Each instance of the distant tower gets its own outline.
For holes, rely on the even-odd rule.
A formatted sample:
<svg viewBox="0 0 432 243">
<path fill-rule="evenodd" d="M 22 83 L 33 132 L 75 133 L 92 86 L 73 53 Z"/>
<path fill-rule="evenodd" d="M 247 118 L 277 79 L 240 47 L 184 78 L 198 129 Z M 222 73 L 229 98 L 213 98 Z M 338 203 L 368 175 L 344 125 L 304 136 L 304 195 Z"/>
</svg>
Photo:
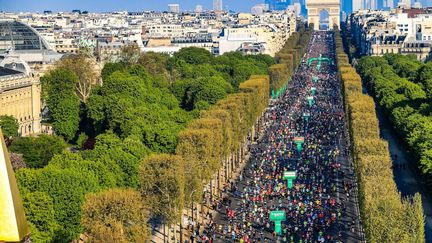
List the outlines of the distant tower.
<svg viewBox="0 0 432 243">
<path fill-rule="evenodd" d="M 399 7 L 406 8 L 410 8 L 411 6 L 411 1 L 409 0 L 399 0 L 398 5 Z"/>
<path fill-rule="evenodd" d="M 222 0 L 213 0 L 213 10 L 216 12 L 222 12 L 223 8 L 223 5 Z"/>
<path fill-rule="evenodd" d="M 195 13 L 198 14 L 200 14 L 203 10 L 203 9 L 202 5 L 196 5 L 195 9 Z"/>
<path fill-rule="evenodd" d="M 25 215 L 16 180 L 7 149 L 3 137 L 3 135 L 0 128 L 0 242 L 20 242 L 29 235 L 29 230 Z"/>
<path fill-rule="evenodd" d="M 352 12 L 355 12 L 361 9 L 364 9 L 365 8 L 364 4 L 364 0 L 352 0 Z"/>
<path fill-rule="evenodd" d="M 368 0 L 367 10 L 368 9 L 373 10 L 377 10 L 377 1 L 375 0 Z"/>
<path fill-rule="evenodd" d="M 265 4 L 268 5 L 268 9 L 272 11 L 277 10 L 277 11 L 286 10 L 292 1 L 293 4 L 294 2 L 295 1 L 283 0 L 265 0 Z"/>
<path fill-rule="evenodd" d="M 390 8 L 391 9 L 395 8 L 394 7 L 394 1 L 392 0 L 387 0 L 385 6 L 386 7 Z"/>
<path fill-rule="evenodd" d="M 256 4 L 258 5 L 254 5 L 251 9 L 251 14 L 258 16 L 263 14 L 263 13 L 266 9 L 266 5 L 264 4 Z"/>
<path fill-rule="evenodd" d="M 421 2 L 417 1 L 415 1 L 413 5 L 413 8 L 422 8 L 422 6 Z"/>
<path fill-rule="evenodd" d="M 169 10 L 170 12 L 174 13 L 178 13 L 180 12 L 180 8 L 179 4 L 168 4 Z"/>
</svg>

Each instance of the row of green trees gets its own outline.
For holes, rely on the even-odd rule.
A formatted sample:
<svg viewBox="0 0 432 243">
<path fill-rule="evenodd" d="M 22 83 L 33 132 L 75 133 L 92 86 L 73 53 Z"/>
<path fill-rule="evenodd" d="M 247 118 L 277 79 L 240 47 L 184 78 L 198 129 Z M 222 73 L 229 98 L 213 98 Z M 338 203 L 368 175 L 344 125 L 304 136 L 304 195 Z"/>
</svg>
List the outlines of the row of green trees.
<svg viewBox="0 0 432 243">
<path fill-rule="evenodd" d="M 302 57 L 306 51 L 312 32 L 313 28 L 310 27 L 306 28 L 301 24 L 298 31 L 292 34 L 284 45 L 282 49 L 277 53 L 275 58 L 277 63 L 269 68 L 270 82 L 270 90 L 275 93 L 276 93 L 287 84 L 288 80 L 292 75 L 297 67 L 300 63 Z"/>
<path fill-rule="evenodd" d="M 416 60 L 416 56 L 405 56 L 397 54 L 387 54 L 382 57 L 365 57 L 360 60 L 358 65 L 358 69 L 365 83 L 373 94 L 379 104 L 390 119 L 399 135 L 406 143 L 410 153 L 417 163 L 420 170 L 430 184 L 432 180 L 432 108 L 431 104 L 432 98 L 432 61 L 424 64 Z"/>
<path fill-rule="evenodd" d="M 191 127 L 218 125 L 211 116 L 228 117 L 225 111 L 214 110 L 215 106 L 238 107 L 234 116 L 238 117 L 235 129 L 239 128 L 252 114 L 243 112 L 240 121 L 240 104 L 255 109 L 264 107 L 248 104 L 249 100 L 254 101 L 254 86 L 246 86 L 256 81 L 241 83 L 253 74 L 266 74 L 268 67 L 275 62 L 268 55 L 244 56 L 238 53 L 230 53 L 216 58 L 202 48 L 184 48 L 173 57 L 154 53 L 138 55 L 134 47 L 128 47 L 121 56 L 121 62 L 106 64 L 102 71 L 102 80 L 94 79 L 93 75 L 81 74 L 91 67 L 91 62 L 84 56 L 73 56 L 73 61 L 64 59 L 42 78 L 43 96 L 48 108 L 55 133 L 61 136 L 41 136 L 37 138 L 16 138 L 9 149 L 22 155 L 29 168 L 19 169 L 16 174 L 34 242 L 69 242 L 85 231 L 93 241 L 114 242 L 144 242 L 148 237 L 149 220 L 171 223 L 175 216 L 177 221 L 180 211 L 172 214 L 163 211 L 166 207 L 180 210 L 185 202 L 171 195 L 164 202 L 162 197 L 175 190 L 180 194 L 186 189 L 184 176 L 201 180 L 193 197 L 198 197 L 207 176 L 182 173 L 182 169 L 192 169 L 186 163 L 198 163 L 173 154 L 180 150 L 177 140 L 184 141 Z M 61 139 L 78 144 L 73 148 L 74 152 L 65 151 L 66 143 Z M 219 152 L 212 146 L 212 162 Z M 206 113 L 207 121 L 193 120 L 202 117 Z M 214 172 L 206 168 L 201 171 L 209 174 Z M 208 137 L 207 145 L 214 141 L 212 137 Z M 83 84 L 91 84 L 90 88 L 82 88 Z M 174 180 L 178 189 L 172 188 Z M 209 155 L 204 148 L 202 155 Z"/>
<path fill-rule="evenodd" d="M 83 133 L 90 137 L 94 137 L 108 130 L 112 130 L 118 135 L 123 138 L 133 134 L 143 137 L 143 143 L 151 149 L 162 152 L 173 152 L 175 147 L 175 139 L 170 134 L 176 134 L 190 120 L 197 117 L 200 110 L 204 110 L 229 94 L 237 91 L 240 83 L 246 80 L 252 75 L 267 75 L 269 66 L 274 64 L 274 59 L 267 55 L 246 56 L 237 52 L 229 53 L 216 57 L 204 49 L 192 47 L 182 49 L 172 57 L 163 54 L 153 53 L 146 53 L 138 55 L 139 50 L 137 46 L 126 46 L 119 62 L 108 62 L 101 71 L 101 80 L 95 76 L 95 64 L 84 53 L 61 59 L 54 69 L 41 78 L 43 93 L 43 98 L 47 105 L 49 118 L 56 134 L 63 137 L 67 141 L 75 143 L 78 139 L 79 135 Z"/>
<path fill-rule="evenodd" d="M 373 99 L 369 96 L 362 93 L 362 83 L 360 77 L 348 62 L 348 57 L 343 50 L 342 40 L 339 31 L 335 30 L 335 36 L 337 52 L 338 67 L 342 80 L 346 111 L 349 121 L 353 158 L 359 185 L 359 202 L 367 241 L 372 242 L 425 242 L 424 219 L 421 200 L 421 196 L 417 194 L 411 199 L 402 199 L 393 178 L 392 165 L 387 142 L 380 138 L 379 127 Z"/>
<path fill-rule="evenodd" d="M 212 179 L 214 174 L 219 174 L 222 167 L 235 161 L 229 158 L 229 154 L 237 154 L 249 133 L 250 127 L 254 125 L 268 104 L 269 82 L 268 76 L 252 76 L 249 80 L 240 84 L 238 93 L 232 94 L 218 102 L 208 110 L 200 112 L 200 118 L 191 121 L 186 128 L 180 132 L 175 154 L 156 154 L 149 156 L 140 163 L 138 176 L 139 180 L 138 196 L 130 191 L 118 190 L 114 193 L 123 195 L 138 205 L 147 205 L 140 211 L 151 212 L 149 216 L 161 224 L 168 225 L 176 224 L 181 221 L 182 210 L 193 202 L 201 203 L 204 185 L 209 183 Z M 107 219 L 105 215 L 110 215 L 115 209 L 117 214 L 121 215 L 125 214 L 139 221 L 140 214 L 134 215 L 129 210 L 132 206 L 127 205 L 125 210 L 120 208 L 113 209 L 111 202 L 103 199 L 111 196 L 114 192 L 104 191 L 88 196 L 84 208 L 82 222 L 91 239 L 97 241 L 105 241 L 113 239 L 118 239 L 133 242 L 138 242 L 134 235 L 120 236 L 117 229 L 123 229 L 127 223 L 122 223 L 120 219 Z M 140 202 L 132 199 L 136 197 L 140 197 Z M 129 227 L 126 231 L 133 231 Z M 116 223 L 111 225 L 111 220 Z"/>
</svg>

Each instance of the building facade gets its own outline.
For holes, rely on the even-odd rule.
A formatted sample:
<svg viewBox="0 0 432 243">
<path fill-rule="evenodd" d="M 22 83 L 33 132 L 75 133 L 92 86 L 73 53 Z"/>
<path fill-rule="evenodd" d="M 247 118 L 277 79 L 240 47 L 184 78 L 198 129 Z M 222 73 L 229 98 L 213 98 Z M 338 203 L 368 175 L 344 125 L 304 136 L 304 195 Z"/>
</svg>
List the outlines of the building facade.
<svg viewBox="0 0 432 243">
<path fill-rule="evenodd" d="M 350 16 L 349 26 L 352 37 L 356 45 L 360 55 L 383 55 L 387 53 L 412 54 L 416 55 L 419 60 L 423 61 L 431 58 L 432 53 L 432 10 L 424 9 L 396 9 L 389 11 L 383 11 L 361 10 L 354 13 Z"/>
<path fill-rule="evenodd" d="M 18 133 L 22 136 L 27 136 L 33 134 L 41 133 L 41 89 L 39 79 L 16 69 L 21 69 L 23 64 L 13 64 L 12 69 L 0 67 L 0 115 L 10 115 L 16 118 L 19 123 L 19 128 Z"/>
</svg>

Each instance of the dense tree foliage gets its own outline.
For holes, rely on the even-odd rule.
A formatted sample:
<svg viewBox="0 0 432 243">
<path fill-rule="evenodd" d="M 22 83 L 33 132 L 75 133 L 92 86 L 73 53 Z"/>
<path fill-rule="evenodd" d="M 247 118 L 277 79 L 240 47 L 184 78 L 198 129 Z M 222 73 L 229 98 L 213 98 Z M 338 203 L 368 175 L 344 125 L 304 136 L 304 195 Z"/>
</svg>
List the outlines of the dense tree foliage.
<svg viewBox="0 0 432 243">
<path fill-rule="evenodd" d="M 50 119 L 53 127 L 56 133 L 57 134 L 64 137 L 68 141 L 73 139 L 79 128 L 80 116 L 80 100 L 75 91 L 78 80 L 77 76 L 71 71 L 59 68 L 51 71 L 41 78 L 42 88 L 46 94 L 46 101 L 49 112 Z"/>
<path fill-rule="evenodd" d="M 368 242 L 424 242 L 424 216 L 421 203 L 421 196 L 417 193 L 413 199 L 403 199 L 402 201 L 393 178 L 392 165 L 387 142 L 380 138 L 378 123 L 375 111 L 375 104 L 371 97 L 362 93 L 362 85 L 360 77 L 348 62 L 348 57 L 344 52 L 342 46 L 342 40 L 337 29 L 335 31 L 338 65 L 344 89 L 345 105 L 349 121 L 354 163 L 359 183 L 359 198 L 364 228 Z M 401 86 L 396 85 L 385 89 L 386 83 L 376 84 L 383 89 L 376 94 L 385 98 L 388 93 L 399 97 L 392 99 L 378 99 L 384 107 L 390 107 L 400 102 L 404 102 L 409 96 L 424 99 L 424 92 L 416 86 L 406 83 L 410 81 L 399 78 L 387 70 L 388 63 L 380 57 L 380 64 L 375 67 L 373 60 L 368 57 L 364 59 L 360 65 L 366 71 L 375 74 L 392 76 L 392 80 Z M 364 75 L 364 80 L 370 80 L 370 76 Z"/>
<path fill-rule="evenodd" d="M 188 205 L 193 201 L 200 201 L 203 190 L 203 186 L 206 182 L 210 181 L 213 175 L 222 167 L 224 159 L 228 154 L 234 154 L 238 153 L 248 134 L 250 128 L 256 121 L 268 104 L 269 84 L 269 76 L 251 76 L 251 78 L 240 85 L 238 93 L 230 95 L 219 101 L 208 111 L 201 112 L 201 118 L 190 123 L 187 128 L 180 133 L 176 153 L 184 158 L 185 196 L 185 204 Z"/>
<path fill-rule="evenodd" d="M 160 219 L 163 223 L 170 224 L 178 222 L 181 220 L 181 216 L 184 205 L 184 186 L 185 182 L 184 173 L 184 161 L 180 156 L 163 154 L 147 157 L 141 165 L 139 174 L 140 180 L 140 189 L 142 197 L 150 207 L 153 217 Z"/>
<path fill-rule="evenodd" d="M 270 82 L 270 90 L 275 94 L 279 93 L 284 87 L 287 83 L 289 79 L 294 72 L 296 68 L 300 63 L 301 58 L 306 51 L 313 28 L 305 28 L 300 24 L 298 32 L 293 33 L 289 38 L 283 47 L 276 55 L 277 64 L 273 65 L 269 68 Z"/>
<path fill-rule="evenodd" d="M 132 67 L 127 71 L 122 72 L 118 71 L 110 75 L 108 79 L 104 81 L 104 85 L 94 92 L 90 97 L 87 105 L 88 115 L 99 132 L 109 129 L 113 131 L 119 136 L 123 138 L 133 135 L 141 138 L 142 142 L 153 151 L 164 152 L 173 152 L 177 141 L 176 134 L 184 127 L 187 122 L 193 118 L 193 114 L 187 112 L 179 107 L 179 103 L 174 95 L 166 88 L 158 88 L 158 86 L 145 69 L 141 66 L 136 65 Z"/>
<path fill-rule="evenodd" d="M 70 55 L 62 58 L 56 63 L 56 67 L 70 71 L 74 73 L 77 77 L 76 87 L 75 91 L 81 102 L 86 103 L 88 98 L 90 95 L 93 87 L 98 83 L 99 75 L 95 68 L 97 64 L 94 59 L 88 56 L 84 53 L 79 53 L 75 55 Z"/>
<path fill-rule="evenodd" d="M 32 241 L 37 242 L 51 242 L 55 239 L 53 237 L 58 227 L 55 218 L 55 212 L 54 207 L 53 200 L 51 196 L 44 192 L 28 192 L 23 197 L 23 203 L 25 210 L 26 217 L 29 222 L 29 225 L 32 237 Z"/>
<path fill-rule="evenodd" d="M 4 138 L 7 139 L 12 138 L 18 135 L 19 124 L 17 120 L 17 119 L 12 116 L 6 115 L 1 115 L 0 118 L 0 127 L 2 131 Z"/>
<path fill-rule="evenodd" d="M 150 230 L 147 223 L 149 213 L 147 208 L 141 199 L 140 193 L 132 189 L 113 189 L 89 195 L 86 196 L 86 201 L 83 208 L 82 224 L 88 237 L 90 242 L 112 242 L 127 243 L 132 242 L 136 243 L 141 242 L 147 242 L 150 238 Z"/>
<path fill-rule="evenodd" d="M 55 136 L 43 135 L 36 137 L 22 137 L 15 139 L 9 148 L 11 151 L 22 155 L 27 166 L 31 168 L 41 168 L 47 165 L 48 163 L 54 155 L 59 154 L 66 148 L 66 144 L 62 138 Z"/>
<path fill-rule="evenodd" d="M 97 191 L 99 187 L 96 173 L 92 171 L 85 172 L 75 167 L 61 168 L 57 165 L 49 165 L 44 168 L 39 170 L 29 169 L 20 169 L 16 174 L 18 183 L 22 194 L 40 192 L 45 193 L 52 198 L 53 204 L 55 223 L 59 225 L 50 237 L 55 241 L 66 242 L 77 237 L 82 232 L 82 228 L 80 224 L 81 208 L 84 201 L 84 197 L 87 193 Z M 35 213 L 39 212 L 43 213 L 45 211 L 36 207 L 44 207 L 44 205 L 39 204 L 35 206 Z M 75 158 L 77 164 L 86 163 L 82 158 Z M 61 155 L 56 158 L 61 162 L 65 156 Z M 30 223 L 37 224 L 37 222 L 33 222 L 30 218 Z M 38 215 L 33 218 L 43 217 L 44 216 Z M 70 158 L 64 158 L 65 161 Z M 38 238 L 41 236 L 34 236 Z"/>
<path fill-rule="evenodd" d="M 84 158 L 94 161 L 98 160 L 108 167 L 109 171 L 113 173 L 115 186 L 117 186 L 124 187 L 123 186 L 136 188 L 138 185 L 138 170 L 141 159 L 150 153 L 150 150 L 144 145 L 142 143 L 139 138 L 132 136 L 122 139 L 110 132 L 99 135 L 96 139 L 96 143 L 94 149 L 88 150 L 82 152 Z"/>
<path fill-rule="evenodd" d="M 408 145 L 410 151 L 418 162 L 419 167 L 422 172 L 430 178 L 432 175 L 432 159 L 430 155 L 432 150 L 432 127 L 430 83 L 432 83 L 432 69 L 430 63 L 423 64 L 419 62 L 412 56 L 405 56 L 393 54 L 382 57 L 366 57 L 361 59 L 358 66 L 358 69 L 365 83 L 375 96 L 378 102 L 389 116 L 399 134 Z"/>
<path fill-rule="evenodd" d="M 30 166 L 40 169 L 27 168 L 19 169 L 16 174 L 20 190 L 25 200 L 34 242 L 67 242 L 77 238 L 80 233 L 86 233 L 94 242 L 143 242 L 148 237 L 147 219 L 162 219 L 164 223 L 178 222 L 182 208 L 189 200 L 200 201 L 202 187 L 220 167 L 222 158 L 236 152 L 246 136 L 249 129 L 267 104 L 269 79 L 265 76 L 255 76 L 251 74 L 267 74 L 268 67 L 275 63 L 269 55 L 245 56 L 237 52 L 215 57 L 205 50 L 197 48 L 185 48 L 173 57 L 155 53 L 138 54 L 136 47 L 131 45 L 124 49 L 118 63 L 106 63 L 101 73 L 102 79 L 101 85 L 93 87 L 84 103 L 79 101 L 81 96 L 76 93 L 77 84 L 84 75 L 76 71 L 81 69 L 70 63 L 56 67 L 42 78 L 44 97 L 47 103 L 55 133 L 70 142 L 79 144 L 71 152 L 64 150 L 65 143 L 59 137 L 49 136 L 17 139 L 10 149 L 22 154 Z M 151 212 L 144 215 L 140 213 L 147 201 Z M 183 155 L 178 141 L 187 146 Z M 202 168 L 197 174 L 191 174 L 191 169 Z M 190 199 L 190 189 L 198 191 Z M 135 220 L 140 222 L 134 227 L 129 223 Z M 159 154 L 178 151 L 177 155 Z M 110 190 L 113 188 L 130 188 L 126 190 Z M 44 218 L 50 219 L 50 223 L 40 220 Z M 42 203 L 33 200 L 32 195 Z"/>
</svg>

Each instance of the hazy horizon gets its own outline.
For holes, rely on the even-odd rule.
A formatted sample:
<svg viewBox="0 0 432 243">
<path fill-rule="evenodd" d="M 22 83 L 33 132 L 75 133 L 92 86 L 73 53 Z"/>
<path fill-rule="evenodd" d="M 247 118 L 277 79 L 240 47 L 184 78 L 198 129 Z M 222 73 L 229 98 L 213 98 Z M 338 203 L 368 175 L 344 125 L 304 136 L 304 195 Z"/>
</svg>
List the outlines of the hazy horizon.
<svg viewBox="0 0 432 243">
<path fill-rule="evenodd" d="M 128 11 L 168 11 L 168 4 L 174 3 L 180 4 L 180 10 L 183 11 L 194 10 L 196 5 L 202 5 L 203 10 L 212 10 L 212 0 L 166 0 L 148 1 L 126 0 L 122 1 L 114 0 L 93 0 L 88 1 L 82 0 L 66 0 L 62 1 L 56 0 L 40 0 L 36 1 L 32 0 L 0 0 L 0 11 L 11 12 L 42 12 L 48 10 L 55 12 L 70 12 L 73 10 L 78 9 L 82 11 L 97 12 Z M 232 0 L 224 0 L 223 5 L 224 9 L 245 12 L 245 11 L 249 12 L 252 6 L 258 3 L 263 3 L 265 0 L 242 0 L 238 1 Z"/>
</svg>

